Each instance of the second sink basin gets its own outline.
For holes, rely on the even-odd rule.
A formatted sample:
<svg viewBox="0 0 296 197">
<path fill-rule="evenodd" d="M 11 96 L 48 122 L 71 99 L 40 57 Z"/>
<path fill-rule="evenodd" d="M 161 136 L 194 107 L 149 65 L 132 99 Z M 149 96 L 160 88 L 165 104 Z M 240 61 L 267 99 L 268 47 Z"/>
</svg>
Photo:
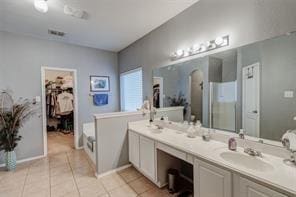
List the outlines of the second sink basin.
<svg viewBox="0 0 296 197">
<path fill-rule="evenodd" d="M 254 170 L 257 171 L 264 171 L 264 172 L 273 170 L 273 166 L 270 164 L 262 160 L 261 158 L 250 156 L 246 154 L 237 152 L 233 152 L 227 151 L 228 152 L 224 152 L 220 153 L 220 157 L 226 161 L 236 165 L 239 165 L 248 169 Z"/>
</svg>

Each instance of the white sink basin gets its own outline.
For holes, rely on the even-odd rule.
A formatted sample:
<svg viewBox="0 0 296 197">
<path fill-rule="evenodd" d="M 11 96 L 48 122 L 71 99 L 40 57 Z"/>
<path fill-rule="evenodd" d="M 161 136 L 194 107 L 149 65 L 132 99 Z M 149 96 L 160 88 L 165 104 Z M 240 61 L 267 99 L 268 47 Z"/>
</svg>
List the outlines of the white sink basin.
<svg viewBox="0 0 296 197">
<path fill-rule="evenodd" d="M 162 129 L 160 129 L 155 125 L 147 125 L 148 129 L 152 132 L 150 133 L 157 133 L 155 134 L 160 133 L 162 132 Z"/>
<path fill-rule="evenodd" d="M 227 151 L 228 152 L 224 152 L 220 153 L 220 157 L 226 161 L 236 165 L 239 165 L 245 168 L 253 170 L 258 171 L 264 172 L 273 170 L 274 169 L 272 165 L 262 160 L 261 158 L 250 156 L 246 154 L 237 152 L 233 152 Z"/>
</svg>

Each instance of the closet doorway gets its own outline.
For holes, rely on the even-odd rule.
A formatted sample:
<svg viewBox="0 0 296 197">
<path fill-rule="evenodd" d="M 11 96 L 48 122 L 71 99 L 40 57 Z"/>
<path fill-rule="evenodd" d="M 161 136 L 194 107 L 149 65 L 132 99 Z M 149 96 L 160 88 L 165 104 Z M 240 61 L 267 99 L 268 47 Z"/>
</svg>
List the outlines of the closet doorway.
<svg viewBox="0 0 296 197">
<path fill-rule="evenodd" d="M 77 72 L 75 69 L 71 69 L 51 67 L 41 67 L 42 91 L 42 102 L 43 124 L 44 148 L 44 157 L 48 154 L 55 154 L 63 152 L 68 152 L 74 149 L 78 149 L 78 111 L 77 88 Z"/>
</svg>

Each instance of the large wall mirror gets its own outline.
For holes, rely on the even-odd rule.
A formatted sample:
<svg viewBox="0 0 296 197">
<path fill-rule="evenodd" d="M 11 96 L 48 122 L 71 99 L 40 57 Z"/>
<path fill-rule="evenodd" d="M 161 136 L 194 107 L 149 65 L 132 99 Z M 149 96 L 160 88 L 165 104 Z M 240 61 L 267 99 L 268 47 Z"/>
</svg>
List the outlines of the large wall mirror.
<svg viewBox="0 0 296 197">
<path fill-rule="evenodd" d="M 296 111 L 296 33 L 290 33 L 292 34 L 280 36 L 241 47 L 180 63 L 158 68 L 153 70 L 153 82 L 154 106 L 158 108 L 173 106 L 184 106 L 184 119 L 193 121 L 200 120 L 203 126 L 237 133 L 242 128 L 247 135 L 265 139 L 279 141 L 284 133 L 290 129 L 295 129 L 296 125 L 295 117 Z"/>
</svg>

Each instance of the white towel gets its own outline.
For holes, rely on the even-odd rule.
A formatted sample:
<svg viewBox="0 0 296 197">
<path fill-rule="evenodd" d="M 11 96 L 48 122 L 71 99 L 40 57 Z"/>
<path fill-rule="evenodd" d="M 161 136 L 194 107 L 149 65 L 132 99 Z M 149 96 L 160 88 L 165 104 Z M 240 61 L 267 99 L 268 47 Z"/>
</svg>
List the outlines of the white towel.
<svg viewBox="0 0 296 197">
<path fill-rule="evenodd" d="M 282 137 L 282 141 L 284 139 L 289 139 L 290 145 L 290 150 L 292 151 L 296 151 L 296 130 L 291 130 L 287 131 Z"/>
</svg>

